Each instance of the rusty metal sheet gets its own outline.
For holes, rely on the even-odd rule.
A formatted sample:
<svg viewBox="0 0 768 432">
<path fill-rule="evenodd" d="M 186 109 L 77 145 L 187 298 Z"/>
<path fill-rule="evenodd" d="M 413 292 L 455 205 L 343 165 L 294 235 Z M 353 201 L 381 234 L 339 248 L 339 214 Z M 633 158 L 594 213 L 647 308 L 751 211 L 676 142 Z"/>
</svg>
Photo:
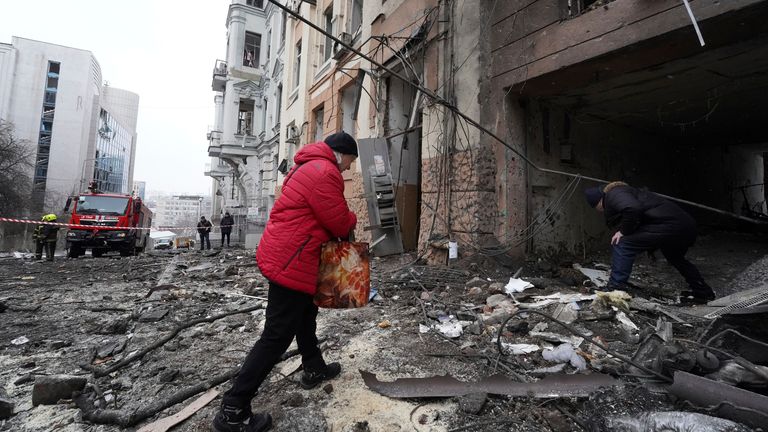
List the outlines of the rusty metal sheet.
<svg viewBox="0 0 768 432">
<path fill-rule="evenodd" d="M 713 413 L 718 416 L 728 418 L 755 427 L 765 427 L 768 423 L 768 397 L 746 390 L 681 371 L 677 371 L 674 375 L 674 381 L 669 389 L 670 393 L 678 397 L 689 401 L 698 406 L 705 407 L 714 407 Z"/>
<path fill-rule="evenodd" d="M 602 387 L 616 386 L 622 383 L 607 375 L 596 373 L 588 375 L 566 375 L 562 374 L 550 375 L 539 381 L 531 383 L 523 383 L 514 381 L 507 377 L 499 374 L 484 378 L 476 382 L 463 382 L 449 375 L 424 378 L 399 378 L 391 382 L 383 382 L 378 380 L 375 374 L 360 370 L 361 375 L 366 385 L 372 390 L 385 396 L 396 398 L 431 397 L 446 397 L 459 396 L 472 393 L 486 393 L 499 395 L 520 396 L 529 396 L 537 398 L 569 397 L 586 396 Z"/>
</svg>

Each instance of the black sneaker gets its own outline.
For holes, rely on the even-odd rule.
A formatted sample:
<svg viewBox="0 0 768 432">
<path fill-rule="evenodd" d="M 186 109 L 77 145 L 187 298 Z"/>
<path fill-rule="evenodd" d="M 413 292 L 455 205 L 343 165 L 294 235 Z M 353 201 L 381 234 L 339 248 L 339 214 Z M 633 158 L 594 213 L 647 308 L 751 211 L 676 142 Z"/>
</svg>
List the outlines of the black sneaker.
<svg viewBox="0 0 768 432">
<path fill-rule="evenodd" d="M 272 425 L 272 417 L 268 414 L 253 414 L 248 410 L 236 408 L 237 407 L 223 405 L 220 410 L 216 415 L 213 422 L 213 430 L 216 432 L 261 432 L 269 430 Z"/>
<path fill-rule="evenodd" d="M 340 363 L 334 362 L 325 366 L 325 368 L 321 370 L 317 370 L 313 371 L 305 369 L 300 380 L 300 385 L 303 389 L 308 390 L 318 386 L 323 381 L 331 379 L 339 375 L 341 371 Z"/>
</svg>

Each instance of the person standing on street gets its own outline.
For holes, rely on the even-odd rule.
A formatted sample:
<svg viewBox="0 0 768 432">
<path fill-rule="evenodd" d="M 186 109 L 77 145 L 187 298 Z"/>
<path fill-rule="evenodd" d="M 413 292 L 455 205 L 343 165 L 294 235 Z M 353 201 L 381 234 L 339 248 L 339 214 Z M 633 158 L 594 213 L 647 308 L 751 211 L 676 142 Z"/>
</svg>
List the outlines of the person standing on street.
<svg viewBox="0 0 768 432">
<path fill-rule="evenodd" d="M 257 432 L 269 430 L 272 423 L 271 415 L 264 413 L 252 414 L 251 401 L 262 383 L 295 337 L 302 360 L 304 371 L 300 379 L 300 386 L 305 389 L 314 388 L 323 381 L 336 377 L 342 371 L 339 363 L 326 363 L 318 346 L 316 331 L 317 306 L 313 302 L 318 277 L 321 245 L 334 238 L 347 237 L 356 225 L 357 217 L 348 207 L 344 195 L 344 183 L 341 173 L 349 168 L 358 155 L 357 144 L 353 137 L 343 131 L 329 136 L 324 141 L 306 145 L 294 156 L 295 165 L 285 178 L 281 195 L 276 202 L 257 250 L 257 265 L 269 282 L 266 318 L 263 332 L 245 359 L 232 387 L 224 394 L 221 407 L 213 422 L 216 432 Z"/>
<path fill-rule="evenodd" d="M 36 251 L 35 256 L 36 260 L 41 260 L 44 248 L 47 261 L 53 261 L 59 227 L 54 225 L 41 224 L 36 227 L 33 233 L 33 237 L 36 243 Z M 46 214 L 40 219 L 44 222 L 56 222 L 57 218 L 56 214 Z"/>
<path fill-rule="evenodd" d="M 697 234 L 695 220 L 676 204 L 649 191 L 637 189 L 623 182 L 615 181 L 602 188 L 596 187 L 585 189 L 585 196 L 589 204 L 598 211 L 604 213 L 606 222 L 609 227 L 616 230 L 611 240 L 612 252 L 611 270 L 608 289 L 622 289 L 628 282 L 636 256 L 641 252 L 660 249 L 666 260 L 685 278 L 690 290 L 681 292 L 681 300 L 693 303 L 705 303 L 715 298 L 715 294 L 711 287 L 705 282 L 698 269 L 684 257 L 688 249 L 694 244 Z"/>
<path fill-rule="evenodd" d="M 206 220 L 205 216 L 201 216 L 200 220 L 197 225 L 197 230 L 199 234 L 201 243 L 200 246 L 200 250 L 206 249 L 211 250 L 209 235 L 211 231 L 212 225 L 210 221 Z"/>
<path fill-rule="evenodd" d="M 233 219 L 229 212 L 225 212 L 225 214 L 220 223 L 221 237 L 221 243 L 222 249 L 224 246 L 225 236 L 226 238 L 226 246 L 229 247 L 230 245 L 230 237 L 234 223 Z"/>
</svg>

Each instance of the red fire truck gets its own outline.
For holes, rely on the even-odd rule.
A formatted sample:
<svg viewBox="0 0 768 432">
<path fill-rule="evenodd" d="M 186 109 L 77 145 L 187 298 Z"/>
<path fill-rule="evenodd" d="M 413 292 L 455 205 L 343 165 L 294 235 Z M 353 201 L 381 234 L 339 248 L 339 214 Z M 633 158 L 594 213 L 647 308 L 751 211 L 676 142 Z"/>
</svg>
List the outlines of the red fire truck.
<svg viewBox="0 0 768 432">
<path fill-rule="evenodd" d="M 121 194 L 101 193 L 92 187 L 89 192 L 68 200 L 64 212 L 68 211 L 70 205 L 74 202 L 70 223 L 81 227 L 73 227 L 68 230 L 66 237 L 66 241 L 69 257 L 74 258 L 84 255 L 86 249 L 91 249 L 93 257 L 99 257 L 109 251 L 119 251 L 122 256 L 131 256 L 143 251 L 149 242 L 149 229 L 151 225 L 152 213 L 142 202 L 140 198 Z"/>
</svg>

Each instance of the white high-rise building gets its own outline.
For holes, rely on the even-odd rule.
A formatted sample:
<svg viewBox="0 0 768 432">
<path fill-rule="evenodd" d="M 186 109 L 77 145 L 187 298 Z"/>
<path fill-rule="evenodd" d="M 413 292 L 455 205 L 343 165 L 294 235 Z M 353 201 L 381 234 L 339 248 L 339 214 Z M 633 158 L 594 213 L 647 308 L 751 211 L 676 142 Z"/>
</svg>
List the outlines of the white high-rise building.
<svg viewBox="0 0 768 432">
<path fill-rule="evenodd" d="M 13 124 L 16 137 L 27 142 L 34 155 L 34 168 L 29 172 L 33 182 L 32 207 L 34 211 L 59 210 L 68 196 L 81 192 L 94 179 L 101 190 L 122 193 L 131 193 L 135 154 L 138 95 L 124 90 L 103 86 L 100 66 L 90 51 L 17 37 L 13 37 L 11 44 L 0 44 L 0 118 Z"/>
</svg>

